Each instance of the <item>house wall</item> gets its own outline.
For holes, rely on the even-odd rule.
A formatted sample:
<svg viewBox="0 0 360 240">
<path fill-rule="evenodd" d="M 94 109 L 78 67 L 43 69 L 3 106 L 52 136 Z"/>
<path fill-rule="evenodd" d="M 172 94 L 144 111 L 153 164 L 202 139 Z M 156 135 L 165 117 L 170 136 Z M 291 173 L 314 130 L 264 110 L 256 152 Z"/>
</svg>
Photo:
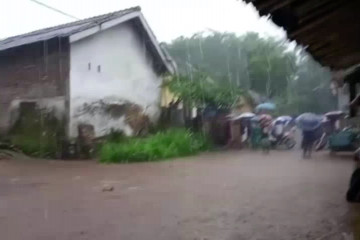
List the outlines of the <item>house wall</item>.
<svg viewBox="0 0 360 240">
<path fill-rule="evenodd" d="M 69 75 L 69 45 L 67 39 L 57 39 L 51 40 L 23 46 L 3 51 L 0 52 L 0 87 L 1 91 L 0 98 L 0 131 L 3 133 L 8 131 L 18 116 L 18 107 L 21 102 L 28 101 L 37 102 L 40 107 L 56 110 L 58 116 L 65 114 L 66 90 L 66 81 Z"/>
<path fill-rule="evenodd" d="M 144 125 L 148 121 L 156 121 L 160 114 L 161 78 L 154 72 L 152 59 L 146 49 L 144 41 L 129 23 L 124 23 L 81 40 L 71 43 L 71 50 L 70 57 L 71 61 L 70 78 L 70 137 L 77 137 L 77 126 L 81 123 L 90 124 L 94 126 L 96 136 L 101 136 L 111 131 L 111 129 L 124 131 L 128 135 L 132 135 L 139 130 L 137 125 Z"/>
</svg>

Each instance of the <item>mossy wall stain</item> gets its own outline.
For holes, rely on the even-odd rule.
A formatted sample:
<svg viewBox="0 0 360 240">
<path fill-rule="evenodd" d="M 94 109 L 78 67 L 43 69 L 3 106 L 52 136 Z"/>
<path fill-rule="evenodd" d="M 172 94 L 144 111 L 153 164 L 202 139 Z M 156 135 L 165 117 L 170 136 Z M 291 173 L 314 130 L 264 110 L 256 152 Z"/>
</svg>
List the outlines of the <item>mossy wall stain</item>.
<svg viewBox="0 0 360 240">
<path fill-rule="evenodd" d="M 39 108 L 36 102 L 22 102 L 19 107 L 19 115 L 9 132 L 8 137 L 12 143 L 21 149 L 24 153 L 35 156 L 44 157 L 59 157 L 62 151 L 62 144 L 65 138 L 65 121 L 56 117 L 53 109 L 43 109 Z"/>
<path fill-rule="evenodd" d="M 147 135 L 151 122 L 149 118 L 146 114 L 144 108 L 140 105 L 123 100 L 116 103 L 109 103 L 103 100 L 99 100 L 91 103 L 84 103 L 81 108 L 78 109 L 78 112 L 75 117 L 84 119 L 84 115 L 90 118 L 99 115 L 109 118 L 112 121 L 119 121 L 118 128 L 117 130 L 123 130 L 122 127 L 130 127 L 132 131 L 132 135 L 136 136 L 143 135 Z M 86 123 L 86 120 L 83 122 Z"/>
</svg>

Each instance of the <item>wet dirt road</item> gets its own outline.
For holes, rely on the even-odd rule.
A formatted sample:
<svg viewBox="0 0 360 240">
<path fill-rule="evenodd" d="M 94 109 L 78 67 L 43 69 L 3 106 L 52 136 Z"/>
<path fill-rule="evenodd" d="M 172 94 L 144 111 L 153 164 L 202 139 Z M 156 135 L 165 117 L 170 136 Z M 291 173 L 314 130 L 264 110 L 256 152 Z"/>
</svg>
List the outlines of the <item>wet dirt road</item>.
<svg viewBox="0 0 360 240">
<path fill-rule="evenodd" d="M 220 153 L 209 153 L 186 159 L 165 162 L 124 165 L 103 165 L 92 162 L 74 162 L 29 160 L 0 160 L 0 226 L 1 240 L 57 240 L 89 239 L 100 240 L 126 239 L 133 240 L 222 240 L 261 239 L 265 240 L 316 239 L 348 239 L 352 230 L 349 214 L 351 207 L 343 199 L 354 164 L 349 158 L 331 157 L 325 153 L 317 154 L 310 160 L 302 160 L 299 152 L 273 152 L 267 156 L 258 153 L 233 151 Z M 102 192 L 103 185 L 110 185 L 114 187 L 113 192 Z"/>
</svg>

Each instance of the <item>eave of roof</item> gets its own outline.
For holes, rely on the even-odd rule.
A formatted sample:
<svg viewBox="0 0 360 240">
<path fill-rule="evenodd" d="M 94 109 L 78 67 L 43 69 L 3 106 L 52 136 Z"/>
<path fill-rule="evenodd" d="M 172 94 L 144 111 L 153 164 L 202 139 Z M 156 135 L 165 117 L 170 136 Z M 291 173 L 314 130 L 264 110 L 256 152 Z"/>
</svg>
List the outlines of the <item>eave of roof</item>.
<svg viewBox="0 0 360 240">
<path fill-rule="evenodd" d="M 242 0 L 248 3 L 252 3 L 258 10 L 261 16 L 269 16 L 273 22 L 279 26 L 284 28 L 290 40 L 296 40 L 299 44 L 303 45 L 306 49 L 318 62 L 335 70 L 346 69 L 360 63 L 360 1 L 352 0 L 252 0 Z"/>
</svg>

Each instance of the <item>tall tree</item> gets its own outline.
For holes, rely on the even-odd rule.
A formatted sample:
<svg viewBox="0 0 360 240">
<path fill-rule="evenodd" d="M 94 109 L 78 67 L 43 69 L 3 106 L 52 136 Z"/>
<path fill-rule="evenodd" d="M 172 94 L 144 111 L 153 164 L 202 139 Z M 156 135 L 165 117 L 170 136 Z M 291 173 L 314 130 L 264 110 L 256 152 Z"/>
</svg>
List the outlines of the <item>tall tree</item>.
<svg viewBox="0 0 360 240">
<path fill-rule="evenodd" d="M 297 111 L 302 112 L 309 111 L 318 113 L 330 111 L 335 109 L 337 105 L 337 99 L 332 93 L 330 87 L 331 75 L 329 70 L 322 67 L 316 62 L 308 55 L 302 52 L 299 58 L 297 76 L 294 86 L 296 90 L 297 100 L 298 101 L 297 106 L 300 109 Z"/>
<path fill-rule="evenodd" d="M 185 37 L 179 37 L 167 45 L 170 53 L 178 64 L 180 72 L 194 79 L 193 73 L 199 70 L 206 73 L 213 79 L 221 83 L 225 83 L 245 89 L 251 89 L 267 97 L 277 101 L 280 106 L 280 110 L 290 113 L 299 113 L 303 111 L 313 111 L 317 112 L 329 110 L 333 104 L 334 98 L 330 95 L 329 84 L 330 74 L 327 70 L 322 68 L 303 52 L 296 49 L 290 48 L 286 42 L 271 37 L 265 38 L 260 37 L 257 33 L 248 33 L 239 37 L 233 33 L 209 32 L 211 33 L 198 33 L 189 38 Z M 321 93 L 324 98 L 318 101 L 314 101 Z"/>
<path fill-rule="evenodd" d="M 288 78 L 293 78 L 293 72 L 289 66 L 295 65 L 295 60 L 294 53 L 287 51 L 287 47 L 284 43 L 273 38 L 261 39 L 257 33 L 250 33 L 239 37 L 232 33 L 227 33 L 213 32 L 209 35 L 202 33 L 196 34 L 190 38 L 180 37 L 168 45 L 169 51 L 178 63 L 181 72 L 187 74 L 191 74 L 195 68 L 206 72 L 214 79 L 221 81 L 226 81 L 232 84 L 248 89 L 252 89 L 260 93 L 268 96 L 277 95 L 284 91 L 281 90 L 286 88 Z"/>
</svg>

